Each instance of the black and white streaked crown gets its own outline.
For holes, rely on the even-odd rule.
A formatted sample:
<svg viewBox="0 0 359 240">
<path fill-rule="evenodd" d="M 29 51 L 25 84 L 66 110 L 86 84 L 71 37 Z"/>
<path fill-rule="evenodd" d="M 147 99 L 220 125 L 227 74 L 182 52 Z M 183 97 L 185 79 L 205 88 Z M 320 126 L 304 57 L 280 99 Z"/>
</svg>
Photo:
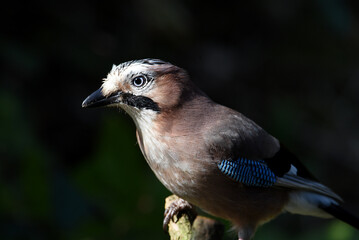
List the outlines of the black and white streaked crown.
<svg viewBox="0 0 359 240">
<path fill-rule="evenodd" d="M 142 64 L 151 66 L 155 65 L 170 64 L 170 63 L 159 59 L 145 58 L 146 59 L 134 60 L 128 61 L 120 64 L 117 66 L 115 67 L 118 69 L 123 69 L 129 67 L 130 65 L 137 64 Z"/>
</svg>

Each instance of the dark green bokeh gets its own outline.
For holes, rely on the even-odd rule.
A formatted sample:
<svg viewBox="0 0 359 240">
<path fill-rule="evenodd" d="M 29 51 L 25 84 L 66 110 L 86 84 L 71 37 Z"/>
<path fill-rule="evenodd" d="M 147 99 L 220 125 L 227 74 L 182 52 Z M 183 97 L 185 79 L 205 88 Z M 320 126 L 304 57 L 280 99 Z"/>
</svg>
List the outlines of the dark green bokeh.
<svg viewBox="0 0 359 240">
<path fill-rule="evenodd" d="M 169 193 L 154 176 L 142 156 L 136 142 L 134 125 L 129 117 L 113 109 L 81 109 L 81 101 L 99 86 L 113 63 L 118 64 L 124 61 L 147 57 L 160 58 L 187 69 L 197 84 L 216 101 L 240 111 L 254 120 L 278 138 L 303 160 L 315 175 L 345 199 L 347 207 L 359 214 L 358 164 L 359 154 L 359 33 L 358 28 L 359 14 L 357 1 L 289 1 L 279 0 L 247 2 L 155 1 L 138 0 L 134 1 L 91 2 L 81 1 L 66 3 L 62 1 L 10 2 L 0 10 L 3 18 L 0 40 L 1 79 L 0 86 L 0 158 L 0 238 L 6 239 L 169 239 L 162 231 L 162 222 L 164 199 Z M 285 214 L 259 229 L 255 239 L 309 239 L 350 240 L 359 238 L 359 232 L 337 220 L 326 220 Z M 228 233 L 227 239 L 235 239 L 234 234 Z"/>
</svg>

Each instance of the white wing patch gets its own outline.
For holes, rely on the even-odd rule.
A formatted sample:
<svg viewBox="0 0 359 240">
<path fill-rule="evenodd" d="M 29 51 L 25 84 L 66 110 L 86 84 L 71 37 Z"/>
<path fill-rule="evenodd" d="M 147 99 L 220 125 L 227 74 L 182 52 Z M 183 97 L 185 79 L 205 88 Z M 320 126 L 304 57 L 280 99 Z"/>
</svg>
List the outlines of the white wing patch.
<svg viewBox="0 0 359 240">
<path fill-rule="evenodd" d="M 297 175 L 297 169 L 292 163 L 290 169 L 287 174 L 292 175 Z"/>
<path fill-rule="evenodd" d="M 337 204 L 343 201 L 341 198 L 329 188 L 319 182 L 297 176 L 297 168 L 292 164 L 289 171 L 282 177 L 278 177 L 276 182 L 274 186 L 285 188 L 291 190 L 289 193 L 289 200 L 287 204 L 284 209 L 291 213 L 314 216 L 318 217 L 327 218 L 333 217 L 318 206 L 328 206 L 332 204 Z"/>
</svg>

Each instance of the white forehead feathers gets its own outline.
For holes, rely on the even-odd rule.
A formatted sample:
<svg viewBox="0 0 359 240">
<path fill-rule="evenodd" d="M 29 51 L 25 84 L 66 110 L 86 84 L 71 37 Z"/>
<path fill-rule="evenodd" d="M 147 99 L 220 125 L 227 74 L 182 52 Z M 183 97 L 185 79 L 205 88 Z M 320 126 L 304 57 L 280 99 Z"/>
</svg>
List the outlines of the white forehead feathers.
<svg viewBox="0 0 359 240">
<path fill-rule="evenodd" d="M 150 66 L 140 62 L 126 62 L 117 66 L 113 65 L 111 70 L 108 74 L 106 78 L 103 79 L 102 90 L 102 92 L 105 96 L 110 94 L 114 91 L 118 89 L 120 85 L 124 83 L 127 80 L 129 80 L 134 77 L 140 74 L 144 74 L 148 73 Z"/>
</svg>

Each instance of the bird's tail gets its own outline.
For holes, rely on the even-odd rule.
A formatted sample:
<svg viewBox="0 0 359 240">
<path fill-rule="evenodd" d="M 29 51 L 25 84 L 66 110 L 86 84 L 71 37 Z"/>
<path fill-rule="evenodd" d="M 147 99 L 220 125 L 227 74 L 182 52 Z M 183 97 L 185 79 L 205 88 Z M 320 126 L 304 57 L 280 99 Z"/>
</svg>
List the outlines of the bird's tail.
<svg viewBox="0 0 359 240">
<path fill-rule="evenodd" d="M 336 204 L 331 204 L 328 206 L 320 205 L 319 208 L 320 208 L 334 217 L 354 227 L 354 228 L 359 229 L 359 218 L 346 210 L 341 206 Z"/>
</svg>

